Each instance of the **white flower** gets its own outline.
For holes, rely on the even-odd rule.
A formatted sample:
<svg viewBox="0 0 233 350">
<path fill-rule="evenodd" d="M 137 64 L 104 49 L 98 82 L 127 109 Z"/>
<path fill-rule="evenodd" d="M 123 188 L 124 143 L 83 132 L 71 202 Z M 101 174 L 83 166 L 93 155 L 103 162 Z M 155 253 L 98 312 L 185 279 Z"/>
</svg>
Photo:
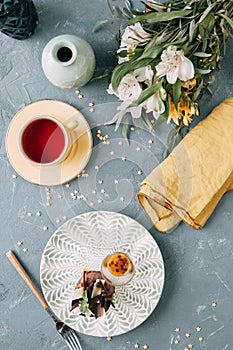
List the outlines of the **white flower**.
<svg viewBox="0 0 233 350">
<path fill-rule="evenodd" d="M 156 66 L 157 76 L 166 76 L 167 81 L 171 84 L 174 84 L 178 78 L 183 81 L 185 81 L 193 78 L 195 73 L 193 63 L 186 57 L 184 55 L 183 51 L 179 50 L 178 49 L 177 51 L 175 46 L 170 46 L 165 50 L 164 50 L 161 56 L 161 62 Z"/>
<path fill-rule="evenodd" d="M 153 36 L 144 30 L 139 22 L 135 23 L 137 24 L 131 25 L 126 27 L 121 39 L 121 43 L 120 48 L 129 49 L 130 49 L 132 45 L 138 46 L 143 45 L 149 41 L 151 38 Z"/>
<path fill-rule="evenodd" d="M 150 98 L 145 101 L 145 106 L 147 114 L 148 113 L 153 112 L 153 115 L 155 119 L 158 119 L 161 114 L 165 112 L 165 106 L 163 100 L 167 99 L 166 98 L 166 93 L 164 89 L 162 87 L 161 89 L 155 92 Z"/>
<path fill-rule="evenodd" d="M 154 74 L 153 70 L 152 70 L 150 65 L 148 65 L 148 66 L 136 69 L 134 72 L 135 78 L 136 76 L 137 81 L 142 82 L 143 82 L 147 85 L 150 86 L 152 83 L 153 76 Z"/>
<path fill-rule="evenodd" d="M 131 73 L 124 76 L 121 81 L 116 92 L 112 90 L 112 84 L 110 84 L 108 90 L 106 91 L 110 94 L 115 94 L 119 99 L 123 101 L 130 100 L 132 101 L 137 99 L 141 93 L 142 89 L 139 83 L 134 74 L 135 73 Z"/>
</svg>

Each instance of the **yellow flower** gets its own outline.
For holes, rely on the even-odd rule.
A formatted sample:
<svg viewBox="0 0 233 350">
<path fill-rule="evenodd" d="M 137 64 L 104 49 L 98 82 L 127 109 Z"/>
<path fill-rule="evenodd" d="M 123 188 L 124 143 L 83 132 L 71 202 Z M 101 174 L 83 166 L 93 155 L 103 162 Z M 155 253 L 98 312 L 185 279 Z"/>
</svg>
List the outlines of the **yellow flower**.
<svg viewBox="0 0 233 350">
<path fill-rule="evenodd" d="M 187 94 L 183 93 L 183 95 L 178 103 L 178 110 L 176 109 L 173 101 L 170 95 L 168 96 L 169 100 L 170 110 L 169 109 L 169 114 L 167 122 L 168 124 L 172 119 L 178 126 L 179 124 L 179 120 L 182 120 L 183 124 L 187 127 L 192 120 L 192 115 L 199 115 L 199 112 L 197 107 L 188 97 L 187 99 Z"/>
<path fill-rule="evenodd" d="M 196 80 L 194 77 L 193 79 L 184 81 L 181 82 L 181 86 L 189 90 L 192 90 L 196 85 Z"/>
</svg>

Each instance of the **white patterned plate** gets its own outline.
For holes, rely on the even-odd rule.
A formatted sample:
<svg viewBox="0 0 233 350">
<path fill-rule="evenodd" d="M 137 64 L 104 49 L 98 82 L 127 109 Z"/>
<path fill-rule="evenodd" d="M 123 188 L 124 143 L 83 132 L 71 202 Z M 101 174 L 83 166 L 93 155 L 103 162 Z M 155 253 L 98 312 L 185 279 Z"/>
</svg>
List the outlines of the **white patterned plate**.
<svg viewBox="0 0 233 350">
<path fill-rule="evenodd" d="M 119 335 L 129 331 L 140 325 L 152 313 L 160 298 L 164 283 L 164 266 L 161 253 L 154 239 L 146 229 L 134 220 L 122 214 L 104 211 L 96 211 L 83 214 L 73 218 L 65 223 L 52 235 L 45 248 L 42 256 L 40 272 L 42 289 L 46 299 L 53 312 L 65 323 L 77 331 L 90 335 L 103 337 Z M 97 319 L 74 315 L 70 311 L 70 302 L 77 282 L 82 274 L 82 269 L 100 270 L 101 263 L 105 256 L 114 251 L 123 251 L 129 254 L 135 266 L 135 274 L 131 282 L 124 286 L 116 287 L 114 300 L 115 308 L 111 307 L 104 316 Z"/>
</svg>

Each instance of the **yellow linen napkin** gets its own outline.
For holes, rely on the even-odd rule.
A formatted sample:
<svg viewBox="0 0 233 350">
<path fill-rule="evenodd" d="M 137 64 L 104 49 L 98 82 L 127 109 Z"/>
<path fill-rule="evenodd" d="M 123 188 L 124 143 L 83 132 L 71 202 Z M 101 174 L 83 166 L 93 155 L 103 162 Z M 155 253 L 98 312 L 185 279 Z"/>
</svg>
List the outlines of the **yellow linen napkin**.
<svg viewBox="0 0 233 350">
<path fill-rule="evenodd" d="M 169 230 L 182 220 L 197 230 L 204 225 L 223 195 L 227 192 L 233 189 L 233 97 L 227 99 L 213 110 L 209 116 L 192 129 L 164 161 L 152 171 L 148 177 L 142 182 L 139 193 L 137 194 L 139 202 L 155 226 L 158 230 L 164 232 Z"/>
</svg>

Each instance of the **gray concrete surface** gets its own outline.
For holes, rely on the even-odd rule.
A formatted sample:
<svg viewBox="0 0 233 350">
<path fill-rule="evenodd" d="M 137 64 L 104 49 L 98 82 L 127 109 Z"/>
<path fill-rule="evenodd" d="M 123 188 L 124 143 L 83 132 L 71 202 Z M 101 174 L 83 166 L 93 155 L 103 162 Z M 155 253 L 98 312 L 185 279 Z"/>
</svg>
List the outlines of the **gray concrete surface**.
<svg viewBox="0 0 233 350">
<path fill-rule="evenodd" d="M 150 231 L 160 246 L 165 261 L 166 279 L 163 295 L 159 304 L 151 316 L 141 326 L 130 332 L 114 338 L 109 343 L 106 339 L 80 335 L 80 340 L 85 350 L 109 350 L 134 349 L 134 344 L 139 343 L 141 350 L 146 343 L 151 350 L 182 350 L 192 345 L 194 349 L 217 350 L 233 350 L 232 330 L 233 326 L 232 302 L 233 298 L 233 277 L 232 273 L 233 259 L 233 219 L 232 206 L 233 192 L 224 196 L 204 228 L 198 232 L 181 223 L 173 232 L 164 234 L 158 233 L 144 216 L 136 200 L 135 194 L 143 177 L 163 159 L 165 148 L 163 134 L 166 130 L 162 127 L 159 138 L 154 138 L 145 131 L 135 131 L 132 135 L 132 140 L 139 143 L 143 149 L 150 153 L 152 158 L 145 157 L 139 152 L 136 160 L 132 148 L 136 143 L 132 142 L 130 146 L 124 145 L 122 155 L 128 156 L 127 161 L 121 162 L 113 157 L 112 161 L 107 161 L 105 155 L 112 151 L 119 152 L 119 148 L 112 149 L 110 145 L 95 148 L 96 154 L 101 154 L 98 176 L 93 175 L 96 158 L 92 157 L 87 169 L 91 179 L 80 178 L 73 181 L 69 190 L 64 185 L 52 190 L 51 208 L 46 207 L 45 192 L 38 186 L 30 184 L 18 176 L 14 178 L 15 173 L 7 158 L 5 148 L 5 135 L 9 122 L 17 111 L 30 102 L 47 98 L 64 100 L 81 109 L 89 122 L 96 126 L 113 112 L 115 98 L 106 93 L 107 81 L 103 80 L 90 83 L 81 89 L 84 98 L 80 100 L 72 89 L 67 91 L 55 87 L 49 83 L 42 72 L 40 60 L 43 47 L 52 37 L 65 33 L 76 34 L 85 39 L 93 46 L 97 60 L 96 76 L 115 65 L 115 58 L 106 51 L 116 48 L 115 35 L 120 23 L 110 23 L 100 28 L 97 33 L 92 33 L 92 28 L 96 21 L 111 17 L 105 0 L 86 1 L 36 0 L 40 23 L 36 32 L 30 39 L 20 42 L 0 34 L 0 257 L 0 350 L 63 350 L 67 348 L 61 337 L 55 332 L 54 324 L 7 260 L 5 253 L 10 249 L 15 251 L 35 282 L 39 287 L 39 265 L 44 246 L 58 225 L 55 217 L 70 217 L 91 209 L 88 202 L 71 200 L 69 192 L 75 188 L 81 188 L 87 198 L 94 182 L 86 182 L 103 178 L 106 192 L 102 197 L 103 203 L 95 205 L 95 209 L 110 209 L 123 212 L 143 223 Z M 216 73 L 216 81 L 213 87 L 213 98 L 205 97 L 201 105 L 201 116 L 195 123 L 208 114 L 214 106 L 233 94 L 233 72 L 232 68 L 233 46 L 230 39 L 226 58 L 222 63 L 222 70 Z M 96 107 L 96 113 L 89 113 L 88 102 L 99 104 L 107 103 L 106 114 L 102 114 L 102 107 Z M 120 133 L 115 134 L 113 126 L 101 127 L 104 133 L 108 133 L 111 139 L 120 138 Z M 120 179 L 123 187 L 119 188 L 118 194 L 113 179 Z M 119 198 L 126 190 L 128 195 L 125 203 L 120 202 Z M 139 168 L 143 169 L 144 175 L 136 174 Z M 63 196 L 60 203 L 57 197 L 60 192 Z M 147 143 L 151 138 L 155 141 L 151 146 Z M 18 241 L 24 242 L 21 247 L 16 246 Z M 41 217 L 35 215 L 37 211 L 41 211 Z M 48 230 L 44 231 L 42 226 L 48 226 Z M 22 248 L 28 248 L 28 252 L 24 253 Z M 203 342 L 198 341 L 198 337 L 203 337 Z M 123 2 L 114 0 L 115 5 Z M 95 146 L 99 143 L 94 136 Z M 217 302 L 216 307 L 211 306 L 213 302 Z M 31 217 L 27 216 L 28 211 L 32 213 Z M 201 327 L 200 333 L 195 327 Z M 176 328 L 181 329 L 177 334 Z"/>
</svg>

